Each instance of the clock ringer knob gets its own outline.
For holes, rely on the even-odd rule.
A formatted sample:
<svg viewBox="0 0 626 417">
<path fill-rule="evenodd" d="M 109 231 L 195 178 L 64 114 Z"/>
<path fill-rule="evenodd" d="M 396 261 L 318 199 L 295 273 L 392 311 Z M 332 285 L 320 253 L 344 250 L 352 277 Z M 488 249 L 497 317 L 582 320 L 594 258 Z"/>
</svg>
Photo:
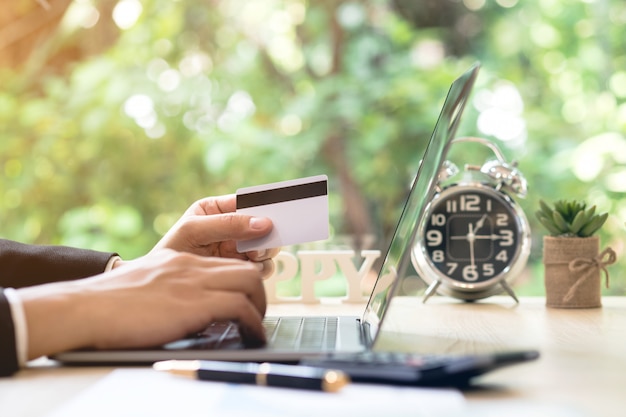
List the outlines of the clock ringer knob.
<svg viewBox="0 0 626 417">
<path fill-rule="evenodd" d="M 524 176 L 514 164 L 509 164 L 505 162 L 497 160 L 492 160 L 486 162 L 479 170 L 493 180 L 496 184 L 500 184 L 510 190 L 519 197 L 525 197 L 527 193 L 527 182 Z"/>
</svg>

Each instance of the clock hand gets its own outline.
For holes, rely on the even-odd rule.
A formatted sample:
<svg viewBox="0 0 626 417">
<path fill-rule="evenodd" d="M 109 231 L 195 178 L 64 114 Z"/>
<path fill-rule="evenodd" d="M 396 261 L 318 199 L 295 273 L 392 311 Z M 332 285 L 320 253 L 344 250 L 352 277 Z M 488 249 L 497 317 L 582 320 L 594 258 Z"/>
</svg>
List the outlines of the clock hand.
<svg viewBox="0 0 626 417">
<path fill-rule="evenodd" d="M 500 235 L 492 234 L 490 235 L 477 235 L 476 234 L 475 239 L 486 239 L 495 240 L 504 238 Z"/>
<path fill-rule="evenodd" d="M 476 235 L 476 231 L 484 226 L 486 218 L 487 218 L 487 214 L 484 214 L 476 223 L 476 225 L 468 224 L 469 232 L 465 235 L 454 236 L 450 236 L 449 240 L 467 240 L 469 241 L 473 239 L 479 238 L 484 238 L 484 237 Z"/>
<path fill-rule="evenodd" d="M 482 228 L 485 222 L 487 215 L 488 214 L 484 214 L 476 223 L 474 231 L 474 233 L 478 231 L 478 229 Z"/>
<path fill-rule="evenodd" d="M 485 214 L 479 220 L 476 224 L 475 228 L 472 227 L 472 223 L 468 225 L 470 231 L 466 235 L 454 236 L 449 237 L 452 240 L 467 240 L 480 238 L 484 239 L 487 235 L 475 235 L 476 231 L 484 225 L 487 215 Z M 497 237 L 497 235 L 491 235 Z"/>
<path fill-rule="evenodd" d="M 467 226 L 469 227 L 469 231 L 467 235 L 467 239 L 469 244 L 470 256 L 470 263 L 472 270 L 475 268 L 474 244 L 476 237 L 476 236 L 473 229 L 473 225 L 471 223 Z"/>
</svg>

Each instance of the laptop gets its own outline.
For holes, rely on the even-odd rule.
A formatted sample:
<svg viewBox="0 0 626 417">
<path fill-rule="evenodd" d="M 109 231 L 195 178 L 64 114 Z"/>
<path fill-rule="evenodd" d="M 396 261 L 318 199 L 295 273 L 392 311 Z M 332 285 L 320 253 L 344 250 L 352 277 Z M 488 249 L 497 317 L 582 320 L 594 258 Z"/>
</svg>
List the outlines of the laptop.
<svg viewBox="0 0 626 417">
<path fill-rule="evenodd" d="M 315 358 L 330 352 L 356 353 L 372 351 L 392 298 L 397 294 L 411 261 L 410 253 L 420 221 L 424 215 L 425 207 L 433 192 L 437 176 L 459 124 L 461 116 L 479 71 L 479 64 L 475 64 L 452 83 L 400 217 L 362 317 L 266 317 L 265 322 L 268 338 L 268 344 L 260 348 L 248 348 L 241 343 L 235 323 L 215 323 L 205 331 L 165 345 L 152 348 L 108 350 L 75 350 L 58 354 L 53 358 L 67 364 L 139 364 L 171 359 L 186 360 L 204 360 L 297 362 L 307 358 Z"/>
</svg>

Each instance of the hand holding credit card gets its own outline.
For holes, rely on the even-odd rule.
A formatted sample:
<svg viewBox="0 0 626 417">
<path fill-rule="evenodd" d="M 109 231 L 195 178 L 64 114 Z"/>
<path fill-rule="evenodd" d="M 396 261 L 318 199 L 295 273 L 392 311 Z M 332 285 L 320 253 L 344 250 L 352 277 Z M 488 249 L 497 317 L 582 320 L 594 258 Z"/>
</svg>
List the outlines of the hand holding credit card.
<svg viewBox="0 0 626 417">
<path fill-rule="evenodd" d="M 273 248 L 326 239 L 329 237 L 328 180 L 326 174 L 268 184 L 242 188 L 237 190 L 236 195 L 237 204 L 236 213 L 269 218 L 273 221 L 273 229 L 269 234 L 261 238 L 237 242 L 237 252 L 243 252 Z"/>
</svg>

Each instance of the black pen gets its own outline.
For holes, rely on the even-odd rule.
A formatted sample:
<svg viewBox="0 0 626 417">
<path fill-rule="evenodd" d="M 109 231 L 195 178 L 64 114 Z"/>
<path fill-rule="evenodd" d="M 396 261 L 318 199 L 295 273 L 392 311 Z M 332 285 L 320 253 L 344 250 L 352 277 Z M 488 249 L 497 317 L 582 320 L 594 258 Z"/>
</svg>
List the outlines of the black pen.
<svg viewBox="0 0 626 417">
<path fill-rule="evenodd" d="M 250 363 L 198 360 L 169 360 L 154 363 L 153 368 L 157 370 L 201 380 L 250 384 L 265 386 L 295 388 L 331 392 L 336 392 L 350 382 L 349 376 L 340 371 L 306 366 L 269 363 Z"/>
</svg>

